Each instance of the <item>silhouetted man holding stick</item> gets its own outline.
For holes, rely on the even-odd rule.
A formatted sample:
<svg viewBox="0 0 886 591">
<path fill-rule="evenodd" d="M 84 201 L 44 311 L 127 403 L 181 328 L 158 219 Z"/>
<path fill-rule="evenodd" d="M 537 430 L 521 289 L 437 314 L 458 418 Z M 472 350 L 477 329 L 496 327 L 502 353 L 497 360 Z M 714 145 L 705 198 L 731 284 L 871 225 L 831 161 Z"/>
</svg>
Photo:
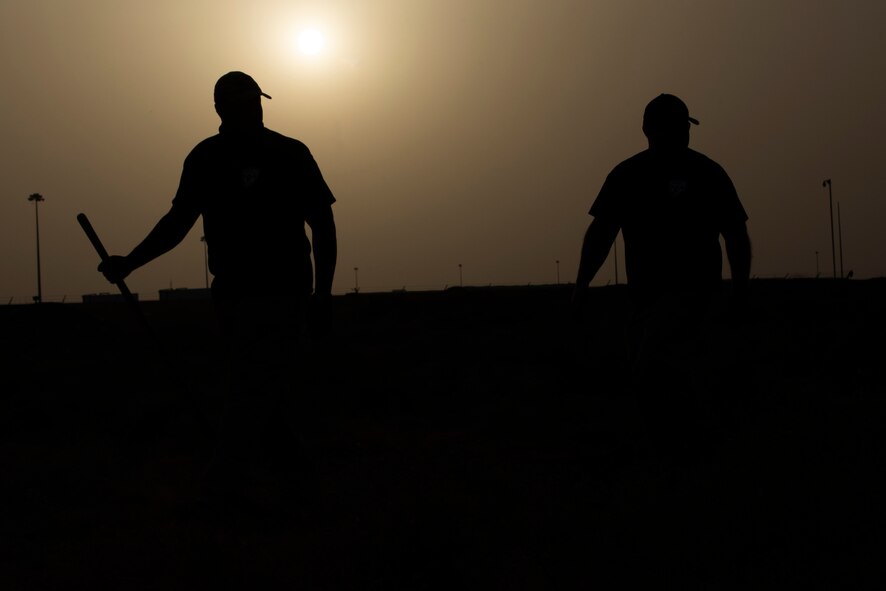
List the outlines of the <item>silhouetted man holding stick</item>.
<svg viewBox="0 0 886 591">
<path fill-rule="evenodd" d="M 135 270 L 174 248 L 184 239 L 200 216 L 203 220 L 209 269 L 213 276 L 211 291 L 219 323 L 227 343 L 228 395 L 223 420 L 218 473 L 229 485 L 241 486 L 267 461 L 268 449 L 264 442 L 270 420 L 277 417 L 278 405 L 307 367 L 300 366 L 299 341 L 305 327 L 315 338 L 322 338 L 331 327 L 331 289 L 337 258 L 337 241 L 332 206 L 335 200 L 308 148 L 302 143 L 264 127 L 261 97 L 270 98 L 249 75 L 234 71 L 219 77 L 214 90 L 215 109 L 221 120 L 219 133 L 200 142 L 185 159 L 178 189 L 170 208 L 144 239 L 126 256 L 111 256 L 98 267 L 109 281 L 116 283 Z M 311 228 L 311 240 L 306 234 L 305 223 Z"/>
<path fill-rule="evenodd" d="M 645 109 L 642 129 L 648 140 L 648 148 L 620 163 L 610 172 L 589 212 L 594 217 L 585 234 L 572 305 L 582 306 L 590 283 L 606 259 L 619 230 L 623 234 L 628 287 L 633 306 L 633 317 L 629 335 L 631 379 L 652 432 L 672 440 L 665 433 L 685 436 L 694 429 L 693 418 L 697 409 L 691 379 L 711 307 L 722 290 L 722 254 L 719 240 L 722 235 L 730 268 L 733 303 L 741 305 L 746 296 L 750 273 L 751 247 L 746 225 L 747 217 L 730 177 L 718 163 L 688 147 L 690 126 L 698 124 L 681 99 L 664 93 L 652 100 Z"/>
</svg>

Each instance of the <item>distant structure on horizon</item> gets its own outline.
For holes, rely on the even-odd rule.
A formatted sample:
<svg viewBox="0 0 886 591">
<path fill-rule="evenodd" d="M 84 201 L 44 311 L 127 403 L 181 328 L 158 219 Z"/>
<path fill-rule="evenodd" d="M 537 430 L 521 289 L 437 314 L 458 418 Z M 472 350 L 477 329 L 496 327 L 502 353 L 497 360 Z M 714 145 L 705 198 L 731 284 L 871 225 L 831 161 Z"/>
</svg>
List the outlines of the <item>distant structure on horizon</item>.
<svg viewBox="0 0 886 591">
<path fill-rule="evenodd" d="M 95 303 L 122 302 L 123 304 L 126 300 L 122 293 L 116 293 L 103 292 L 99 293 L 87 294 L 82 295 L 82 302 L 86 304 Z M 138 296 L 137 292 L 132 294 L 134 300 L 138 302 Z"/>
<path fill-rule="evenodd" d="M 159 290 L 159 300 L 163 301 L 200 300 L 211 299 L 211 288 L 171 288 L 169 289 L 163 289 Z"/>
<path fill-rule="evenodd" d="M 211 299 L 211 290 L 207 288 L 170 288 L 158 290 L 158 297 L 159 301 L 180 301 L 207 300 Z M 83 294 L 82 299 L 82 303 L 94 303 L 125 302 L 125 298 L 122 293 L 100 292 L 102 293 Z M 132 293 L 135 302 L 139 300 L 138 293 Z"/>
</svg>

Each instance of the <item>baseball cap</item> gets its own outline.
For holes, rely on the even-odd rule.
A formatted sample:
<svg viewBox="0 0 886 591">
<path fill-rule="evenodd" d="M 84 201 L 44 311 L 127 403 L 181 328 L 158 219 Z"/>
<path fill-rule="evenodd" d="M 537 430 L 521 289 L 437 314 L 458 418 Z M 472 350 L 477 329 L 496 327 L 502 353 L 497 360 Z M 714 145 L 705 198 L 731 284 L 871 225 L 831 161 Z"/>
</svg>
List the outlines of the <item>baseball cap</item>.
<svg viewBox="0 0 886 591">
<path fill-rule="evenodd" d="M 216 104 L 228 104 L 237 103 L 261 96 L 271 99 L 271 96 L 263 92 L 259 86 L 251 76 L 239 71 L 233 71 L 225 74 L 219 78 L 214 87 L 214 100 Z"/>
<path fill-rule="evenodd" d="M 645 108 L 643 119 L 643 126 L 651 125 L 655 125 L 663 123 L 688 121 L 693 124 L 698 125 L 699 121 L 689 115 L 688 108 L 684 102 L 674 95 L 662 93 L 650 101 Z"/>
</svg>

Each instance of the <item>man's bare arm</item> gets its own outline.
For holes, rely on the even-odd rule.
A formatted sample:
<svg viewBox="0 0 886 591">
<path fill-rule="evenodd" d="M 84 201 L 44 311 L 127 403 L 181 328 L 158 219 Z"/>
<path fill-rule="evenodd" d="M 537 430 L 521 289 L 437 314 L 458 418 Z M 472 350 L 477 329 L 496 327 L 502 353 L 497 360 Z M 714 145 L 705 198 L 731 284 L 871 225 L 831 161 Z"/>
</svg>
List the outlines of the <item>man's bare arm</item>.
<svg viewBox="0 0 886 591">
<path fill-rule="evenodd" d="M 617 223 L 599 218 L 594 218 L 588 227 L 583 240 L 580 262 L 573 294 L 573 302 L 576 303 L 586 291 L 588 286 L 607 258 L 612 245 L 618 234 L 620 227 Z"/>
<path fill-rule="evenodd" d="M 751 245 L 746 223 L 742 222 L 733 225 L 723 231 L 723 234 L 727 257 L 730 267 L 734 294 L 742 295 L 746 292 L 749 282 L 752 256 Z"/>
<path fill-rule="evenodd" d="M 193 226 L 199 216 L 198 212 L 192 212 L 174 204 L 170 209 L 157 223 L 141 243 L 136 246 L 127 256 L 112 256 L 106 261 L 99 265 L 99 269 L 109 281 L 114 282 L 124 279 L 133 271 L 171 250 L 183 240 Z"/>
<path fill-rule="evenodd" d="M 307 222 L 311 230 L 315 272 L 315 286 L 314 293 L 323 296 L 330 296 L 337 260 L 337 239 L 335 222 L 331 206 L 325 206 L 315 211 L 308 217 Z"/>
</svg>

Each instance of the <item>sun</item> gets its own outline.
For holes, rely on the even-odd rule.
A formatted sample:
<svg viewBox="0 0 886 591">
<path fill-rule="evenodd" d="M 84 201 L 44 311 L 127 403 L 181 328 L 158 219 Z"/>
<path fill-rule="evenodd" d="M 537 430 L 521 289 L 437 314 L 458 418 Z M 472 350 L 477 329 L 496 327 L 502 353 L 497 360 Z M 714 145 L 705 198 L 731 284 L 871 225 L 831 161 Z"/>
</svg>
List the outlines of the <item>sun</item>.
<svg viewBox="0 0 886 591">
<path fill-rule="evenodd" d="M 296 42 L 298 50 L 302 55 L 309 56 L 316 56 L 322 54 L 326 46 L 326 39 L 324 35 L 319 29 L 307 28 L 299 31 L 296 38 Z"/>
</svg>

